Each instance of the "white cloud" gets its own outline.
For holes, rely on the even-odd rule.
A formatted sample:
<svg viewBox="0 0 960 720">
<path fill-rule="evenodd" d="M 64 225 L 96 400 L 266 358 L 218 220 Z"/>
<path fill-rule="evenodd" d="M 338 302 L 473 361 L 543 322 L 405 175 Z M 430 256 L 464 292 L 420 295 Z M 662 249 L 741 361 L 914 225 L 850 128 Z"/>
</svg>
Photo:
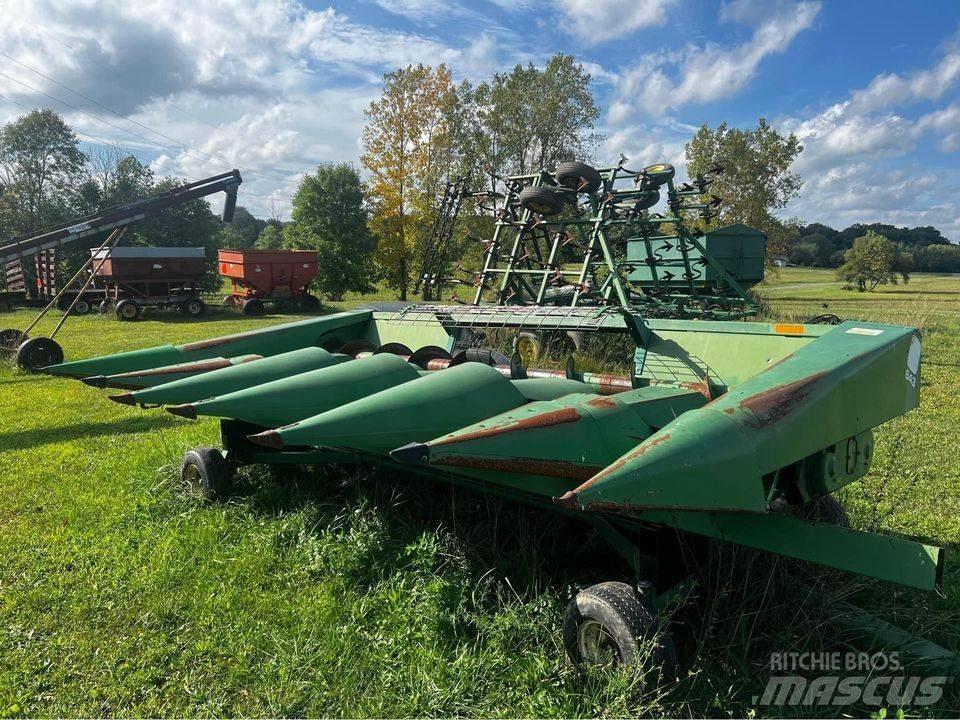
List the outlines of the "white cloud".
<svg viewBox="0 0 960 720">
<path fill-rule="evenodd" d="M 866 112 L 926 100 L 936 100 L 956 84 L 960 76 L 960 51 L 954 50 L 944 55 L 935 67 L 915 72 L 905 76 L 896 74 L 883 74 L 876 76 L 866 88 L 852 93 L 851 104 L 857 112 Z"/>
<path fill-rule="evenodd" d="M 700 46 L 690 45 L 677 52 L 646 55 L 620 75 L 610 109 L 610 122 L 618 126 L 628 122 L 635 113 L 654 115 L 693 103 L 706 103 L 732 96 L 744 88 L 755 75 L 762 60 L 769 55 L 784 52 L 798 34 L 811 26 L 820 9 L 820 2 L 802 2 L 789 5 L 780 14 L 771 15 L 756 27 L 749 41 L 733 48 L 726 48 L 710 43 Z"/>
<path fill-rule="evenodd" d="M 643 27 L 660 26 L 666 22 L 668 10 L 677 0 L 559 0 L 560 7 L 565 17 L 562 25 L 563 29 L 585 44 L 594 45 L 616 38 L 623 37 Z"/>
</svg>

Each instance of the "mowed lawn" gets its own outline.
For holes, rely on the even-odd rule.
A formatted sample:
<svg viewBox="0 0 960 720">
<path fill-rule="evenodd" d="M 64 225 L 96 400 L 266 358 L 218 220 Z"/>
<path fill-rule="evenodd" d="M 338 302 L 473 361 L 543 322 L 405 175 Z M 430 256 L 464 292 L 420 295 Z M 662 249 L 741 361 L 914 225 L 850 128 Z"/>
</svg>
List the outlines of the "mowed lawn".
<svg viewBox="0 0 960 720">
<path fill-rule="evenodd" d="M 561 655 L 560 623 L 563 606 L 576 587 L 612 577 L 617 564 L 596 561 L 604 546 L 580 527 L 540 513 L 406 476 L 353 467 L 310 471 L 245 468 L 237 494 L 224 503 L 204 503 L 181 496 L 175 479 L 185 449 L 218 443 L 218 425 L 110 403 L 101 392 L 74 381 L 26 375 L 5 364 L 0 369 L 0 716 L 315 715 L 356 716 L 466 715 L 505 716 L 746 715 L 766 683 L 769 652 L 835 648 L 830 630 L 798 598 L 770 589 L 771 563 L 746 553 L 725 566 L 723 592 L 677 611 L 673 624 L 681 650 L 682 678 L 664 690 L 646 688 L 638 674 L 599 673 L 580 678 Z M 917 325 L 923 328 L 922 407 L 880 429 L 873 472 L 841 495 L 856 527 L 896 532 L 955 547 L 960 541 L 960 277 L 916 275 L 907 286 L 883 286 L 873 293 L 844 292 L 829 271 L 786 269 L 760 291 L 777 317 L 801 319 L 820 313 Z M 133 325 L 95 316 L 71 319 L 60 337 L 70 359 L 205 338 L 290 320 L 292 316 L 252 319 L 216 312 L 199 322 L 156 313 Z M 861 606 L 955 650 L 960 650 L 960 563 L 949 551 L 944 597 L 842 578 Z M 757 708 L 759 715 L 835 715 L 841 708 Z M 30 312 L 0 314 L 0 328 L 26 325 Z M 960 710 L 953 693 L 930 713 L 955 714 Z"/>
</svg>

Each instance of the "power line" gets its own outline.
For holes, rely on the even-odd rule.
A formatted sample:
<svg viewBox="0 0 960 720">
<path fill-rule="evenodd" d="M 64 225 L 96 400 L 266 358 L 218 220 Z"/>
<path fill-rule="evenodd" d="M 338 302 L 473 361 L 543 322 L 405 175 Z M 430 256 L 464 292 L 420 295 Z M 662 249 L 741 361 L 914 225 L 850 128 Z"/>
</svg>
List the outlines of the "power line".
<svg viewBox="0 0 960 720">
<path fill-rule="evenodd" d="M 78 135 L 85 137 L 94 142 L 102 145 L 118 147 L 127 151 L 134 155 L 143 151 L 118 143 L 78 130 L 72 130 Z M 36 107 L 31 107 L 0 93 L 0 99 L 4 100 L 12 104 L 31 112 L 37 109 Z M 163 160 L 159 158 L 153 158 L 149 163 L 166 167 L 166 169 L 174 173 L 178 172 L 176 167 L 169 165 L 172 160 Z M 277 200 L 273 198 L 267 196 L 255 195 L 244 192 L 245 197 L 269 202 Z M 186 178 L 188 182 L 191 180 Z"/>
<path fill-rule="evenodd" d="M 151 127 L 117 111 L 89 96 L 77 91 L 52 77 L 36 69 L 0 50 L 0 55 L 10 60 L 24 68 L 44 78 L 62 88 L 104 109 L 113 114 L 166 139 L 200 154 L 212 160 L 218 160 L 222 162 L 229 162 L 225 158 L 216 156 L 201 150 Z M 260 173 L 265 177 L 279 181 L 284 179 Z"/>
<path fill-rule="evenodd" d="M 191 159 L 223 169 L 234 169 L 228 164 L 194 156 L 189 153 L 181 147 L 165 145 L 132 130 L 123 127 L 43 91 L 21 80 L 0 71 L 0 75 L 21 85 L 34 92 L 64 105 L 95 120 L 127 134 L 137 137 L 146 142 L 151 146 L 182 153 Z M 255 171 L 246 171 L 251 175 L 259 176 L 277 182 L 285 182 L 288 178 L 271 177 Z"/>
</svg>

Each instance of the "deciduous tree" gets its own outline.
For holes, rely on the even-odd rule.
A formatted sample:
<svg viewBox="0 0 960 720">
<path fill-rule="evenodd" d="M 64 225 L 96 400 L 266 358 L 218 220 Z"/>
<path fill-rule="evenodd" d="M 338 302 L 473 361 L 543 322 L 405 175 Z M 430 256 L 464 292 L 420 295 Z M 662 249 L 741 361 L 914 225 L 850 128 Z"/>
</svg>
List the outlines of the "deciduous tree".
<svg viewBox="0 0 960 720">
<path fill-rule="evenodd" d="M 899 275 L 905 283 L 909 281 L 909 273 L 912 269 L 913 259 L 908 253 L 898 251 L 894 243 L 882 235 L 869 230 L 866 234 L 854 240 L 852 248 L 845 253 L 845 261 L 838 271 L 838 277 L 850 284 L 855 284 L 859 291 L 873 291 L 878 284 L 897 284 Z"/>
<path fill-rule="evenodd" d="M 740 222 L 755 227 L 768 234 L 768 257 L 786 254 L 786 230 L 783 224 L 773 216 L 772 211 L 785 207 L 790 200 L 798 195 L 802 184 L 800 176 L 790 170 L 803 148 L 794 134 L 783 136 L 768 124 L 764 118 L 760 118 L 756 129 L 748 130 L 728 127 L 727 123 L 721 123 L 715 130 L 704 124 L 685 148 L 690 177 L 705 174 L 713 166 L 719 164 L 725 169 L 708 188 L 709 192 L 723 199 L 717 218 L 711 222 L 710 227 Z"/>
<path fill-rule="evenodd" d="M 290 247 L 315 249 L 318 253 L 319 273 L 314 283 L 327 298 L 334 301 L 342 300 L 345 293 L 350 291 L 365 292 L 372 289 L 370 281 L 373 276 L 372 259 L 377 243 L 368 227 L 368 216 L 364 204 L 364 196 L 360 177 L 352 165 L 344 163 L 336 165 L 321 165 L 314 173 L 303 178 L 293 199 L 292 208 L 292 221 L 284 230 L 285 244 Z"/>
</svg>

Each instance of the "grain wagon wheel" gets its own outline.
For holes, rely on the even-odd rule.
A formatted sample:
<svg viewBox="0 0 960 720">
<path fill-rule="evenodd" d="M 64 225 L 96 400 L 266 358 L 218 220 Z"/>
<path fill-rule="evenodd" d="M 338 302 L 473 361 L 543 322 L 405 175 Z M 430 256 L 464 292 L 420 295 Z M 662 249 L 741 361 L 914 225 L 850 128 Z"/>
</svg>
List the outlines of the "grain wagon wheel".
<svg viewBox="0 0 960 720">
<path fill-rule="evenodd" d="M 74 305 L 72 312 L 78 315 L 84 315 L 88 314 L 91 310 L 91 306 L 90 302 L 83 298 L 79 298 Z"/>
<path fill-rule="evenodd" d="M 206 305 L 201 298 L 192 298 L 181 305 L 181 310 L 187 315 L 193 317 L 199 317 L 205 314 Z"/>
<path fill-rule="evenodd" d="M 186 452 L 182 460 L 180 478 L 184 490 L 189 496 L 210 500 L 224 497 L 229 494 L 233 486 L 234 466 L 226 460 L 220 451 L 212 447 L 200 447 Z"/>
<path fill-rule="evenodd" d="M 256 298 L 251 298 L 244 301 L 242 305 L 242 310 L 245 316 L 261 316 L 265 314 L 266 310 L 264 303 L 260 300 Z"/>
<path fill-rule="evenodd" d="M 141 312 L 140 306 L 135 302 L 131 300 L 121 300 L 116 306 L 115 311 L 119 320 L 124 321 L 134 321 L 140 318 Z"/>
<path fill-rule="evenodd" d="M 555 174 L 557 182 L 561 185 L 575 191 L 580 192 L 595 193 L 603 184 L 603 179 L 599 172 L 591 166 L 581 162 L 570 161 L 562 163 L 558 166 Z"/>
<path fill-rule="evenodd" d="M 300 305 L 303 310 L 307 312 L 314 312 L 321 308 L 321 301 L 315 296 L 305 292 L 300 298 Z"/>
<path fill-rule="evenodd" d="M 628 666 L 640 663 L 662 679 L 675 678 L 677 658 L 673 641 L 669 634 L 661 629 L 652 604 L 631 586 L 621 582 L 604 582 L 582 590 L 567 605 L 563 621 L 563 640 L 565 649 L 574 665 L 581 669 L 588 666 Z"/>
<path fill-rule="evenodd" d="M 556 215 L 562 211 L 564 204 L 560 196 L 550 188 L 530 186 L 525 188 L 520 192 L 519 197 L 520 204 L 526 209 L 541 215 L 546 216 Z"/>
</svg>

